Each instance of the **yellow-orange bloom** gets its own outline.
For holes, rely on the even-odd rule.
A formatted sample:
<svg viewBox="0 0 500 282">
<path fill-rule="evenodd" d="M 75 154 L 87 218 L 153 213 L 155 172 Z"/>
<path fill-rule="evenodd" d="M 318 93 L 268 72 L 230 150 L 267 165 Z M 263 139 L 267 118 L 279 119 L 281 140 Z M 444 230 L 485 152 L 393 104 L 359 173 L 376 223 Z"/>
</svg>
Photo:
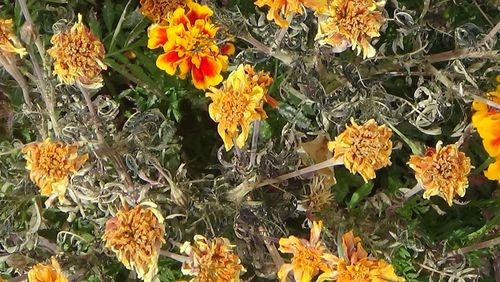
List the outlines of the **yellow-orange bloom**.
<svg viewBox="0 0 500 282">
<path fill-rule="evenodd" d="M 26 51 L 22 46 L 19 40 L 14 32 L 13 25 L 13 19 L 0 19 L 0 54 L 19 54 L 21 57 L 28 53 Z"/>
<path fill-rule="evenodd" d="M 458 147 L 454 144 L 447 145 L 443 147 L 442 142 L 438 142 L 435 148 L 428 148 L 424 156 L 411 155 L 408 164 L 415 172 L 415 178 L 425 191 L 423 197 L 428 200 L 430 196 L 438 195 L 445 199 L 451 207 L 455 194 L 463 197 L 468 186 L 468 181 L 467 177 L 471 170 L 471 161 L 464 153 L 459 151 Z"/>
<path fill-rule="evenodd" d="M 310 8 L 318 12 L 327 9 L 327 0 L 256 0 L 255 3 L 258 7 L 268 6 L 269 10 L 267 14 L 267 20 L 274 20 L 279 26 L 284 27 L 288 27 L 290 18 L 295 14 L 302 15 L 305 7 Z"/>
<path fill-rule="evenodd" d="M 210 117 L 218 124 L 218 133 L 222 138 L 227 151 L 233 147 L 235 139 L 237 147 L 242 148 L 245 144 L 248 137 L 251 122 L 267 118 L 266 113 L 262 107 L 267 91 L 263 87 L 268 86 L 270 77 L 266 74 L 255 75 L 253 72 L 249 73 L 245 72 L 245 69 L 251 69 L 240 64 L 237 69 L 230 74 L 220 89 L 214 88 L 210 88 L 211 92 L 207 92 L 206 96 L 211 98 L 212 102 L 208 108 Z M 260 77 L 266 77 L 261 79 Z"/>
<path fill-rule="evenodd" d="M 325 262 L 324 257 L 329 254 L 327 249 L 323 242 L 320 239 L 322 225 L 322 221 L 313 222 L 310 234 L 310 239 L 307 240 L 291 236 L 287 238 L 281 238 L 279 241 L 279 250 L 283 253 L 291 253 L 293 256 L 290 263 L 283 264 L 278 273 L 278 277 L 281 282 L 286 282 L 289 272 L 293 271 L 295 281 L 308 282 L 321 272 L 329 272 L 330 266 Z"/>
<path fill-rule="evenodd" d="M 49 196 L 53 194 L 57 195 L 61 204 L 64 200 L 66 189 L 69 184 L 69 176 L 78 171 L 88 158 L 88 153 L 80 156 L 77 154 L 78 145 L 70 145 L 60 142 L 53 142 L 48 138 L 44 142 L 27 144 L 23 147 L 22 151 L 27 161 L 26 167 L 30 172 L 30 179 L 35 182 L 40 189 L 40 194 L 44 196 Z"/>
<path fill-rule="evenodd" d="M 392 131 L 384 125 L 380 126 L 372 119 L 360 126 L 351 118 L 352 126 L 347 126 L 346 130 L 336 137 L 335 140 L 328 143 L 329 150 L 334 152 L 333 159 L 343 158 L 344 166 L 352 173 L 359 173 L 366 182 L 376 177 L 375 171 L 391 164 L 390 157 L 392 150 L 392 143 L 390 139 L 392 135 Z"/>
<path fill-rule="evenodd" d="M 229 240 L 225 238 L 216 238 L 209 240 L 203 236 L 199 235 L 195 235 L 193 244 L 186 242 L 181 246 L 181 252 L 188 255 L 189 259 L 183 263 L 181 271 L 184 275 L 196 276 L 189 281 L 194 282 L 236 282 L 240 281 L 239 277 L 241 272 L 246 270 L 240 263 L 240 259 L 233 251 L 234 246 L 230 244 Z"/>
<path fill-rule="evenodd" d="M 164 53 L 159 56 L 156 62 L 157 67 L 163 70 L 170 75 L 174 75 L 178 73 L 178 78 L 185 79 L 190 72 L 194 87 L 201 89 L 206 89 L 211 86 L 214 86 L 222 82 L 223 78 L 220 73 L 226 70 L 228 63 L 228 56 L 234 49 L 234 45 L 228 43 L 220 49 L 215 38 L 218 28 L 211 22 L 210 18 L 214 12 L 207 6 L 198 4 L 193 2 L 187 2 L 188 9 L 187 13 L 184 8 L 178 8 L 169 16 L 167 25 L 160 25 L 156 24 L 151 26 L 148 31 L 148 48 L 152 49 L 163 47 Z"/>
<path fill-rule="evenodd" d="M 165 243 L 165 229 L 163 223 L 164 220 L 160 212 L 156 209 L 156 205 L 152 203 L 148 203 L 149 207 L 143 207 L 143 205 L 139 205 L 132 209 L 125 208 L 121 210 L 113 217 L 107 221 L 105 233 L 102 238 L 106 243 L 106 247 L 112 250 L 116 255 L 119 261 L 128 269 L 136 271 L 139 278 L 147 282 L 152 281 L 158 271 L 158 263 L 159 253 L 162 243 Z"/>
<path fill-rule="evenodd" d="M 101 42 L 82 22 L 82 17 L 79 13 L 78 18 L 78 22 L 73 25 L 69 30 L 57 33 L 51 37 L 51 42 L 54 46 L 47 51 L 54 60 L 54 73 L 64 84 L 71 85 L 78 82 L 88 88 L 98 88 L 102 86 L 102 82 L 101 71 L 108 68 L 103 62 L 105 51 L 104 45 Z"/>
<path fill-rule="evenodd" d="M 51 264 L 36 264 L 28 273 L 28 281 L 31 282 L 68 282 L 68 280 L 61 271 L 60 266 L 57 261 L 53 256 L 51 259 Z"/>
<path fill-rule="evenodd" d="M 167 20 L 169 14 L 174 11 L 179 7 L 184 7 L 189 0 L 140 0 L 140 5 L 141 5 L 140 9 L 141 13 L 152 21 L 152 22 L 159 23 L 163 22 Z"/>
<path fill-rule="evenodd" d="M 328 280 L 334 280 L 340 282 L 399 282 L 406 281 L 402 278 L 397 276 L 392 265 L 382 260 L 378 260 L 368 256 L 361 243 L 361 239 L 358 237 L 354 237 L 353 232 L 349 231 L 342 236 L 342 245 L 344 257 L 340 259 L 334 256 L 325 257 L 331 265 L 336 266 L 331 268 L 328 272 L 326 272 L 318 278 L 317 282 Z"/>
<path fill-rule="evenodd" d="M 332 0 L 329 5 L 328 13 L 319 19 L 318 33 L 316 37 L 320 44 L 328 44 L 334 47 L 337 52 L 341 52 L 351 45 L 352 50 L 357 50 L 357 54 L 363 53 L 363 58 L 371 57 L 375 56 L 376 52 L 375 48 L 370 43 L 371 39 L 380 36 L 379 31 L 385 19 L 380 11 L 377 10 L 385 5 L 385 1 L 365 0 L 354 0 L 350 1 L 340 0 Z"/>
</svg>

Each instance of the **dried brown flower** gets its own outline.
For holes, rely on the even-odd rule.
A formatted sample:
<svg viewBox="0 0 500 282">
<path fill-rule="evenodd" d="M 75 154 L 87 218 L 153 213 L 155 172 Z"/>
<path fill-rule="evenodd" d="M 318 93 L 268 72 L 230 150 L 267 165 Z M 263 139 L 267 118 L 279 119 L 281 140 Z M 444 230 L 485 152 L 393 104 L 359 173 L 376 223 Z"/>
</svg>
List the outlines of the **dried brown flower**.
<svg viewBox="0 0 500 282">
<path fill-rule="evenodd" d="M 177 8 L 186 6 L 187 0 L 140 0 L 140 4 L 141 6 L 140 10 L 142 14 L 148 18 L 153 22 L 158 23 L 165 22 L 169 14 L 177 9 Z"/>
</svg>

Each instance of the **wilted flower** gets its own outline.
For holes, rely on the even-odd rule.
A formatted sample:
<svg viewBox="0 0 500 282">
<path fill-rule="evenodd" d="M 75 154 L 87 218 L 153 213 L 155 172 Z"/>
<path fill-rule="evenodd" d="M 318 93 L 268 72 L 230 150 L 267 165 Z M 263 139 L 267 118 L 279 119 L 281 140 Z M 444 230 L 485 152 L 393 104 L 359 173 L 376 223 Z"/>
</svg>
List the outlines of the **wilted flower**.
<svg viewBox="0 0 500 282">
<path fill-rule="evenodd" d="M 335 140 L 328 143 L 328 148 L 334 152 L 334 159 L 342 157 L 345 167 L 353 173 L 359 173 L 366 182 L 376 177 L 375 171 L 391 164 L 390 157 L 392 150 L 392 143 L 390 139 L 392 135 L 392 131 L 384 125 L 379 126 L 372 118 L 360 127 L 352 118 L 351 120 L 352 126 L 347 126 L 346 130 L 336 137 Z"/>
<path fill-rule="evenodd" d="M 376 9 L 385 6 L 385 1 L 365 0 L 354 0 L 350 1 L 340 0 L 332 0 L 329 5 L 328 11 L 326 15 L 320 18 L 319 23 L 318 33 L 316 37 L 320 44 L 328 44 L 335 47 L 336 51 L 341 52 L 350 46 L 353 50 L 357 49 L 357 54 L 363 53 L 363 58 L 372 57 L 376 54 L 375 48 L 370 44 L 371 38 L 380 36 L 379 31 L 384 21 L 382 13 Z"/>
<path fill-rule="evenodd" d="M 102 86 L 102 82 L 101 71 L 108 68 L 103 62 L 105 51 L 104 45 L 101 42 L 82 22 L 82 17 L 79 13 L 77 23 L 72 26 L 69 30 L 57 33 L 51 37 L 51 42 L 54 46 L 47 51 L 50 56 L 54 59 L 54 72 L 64 84 L 71 85 L 78 82 L 88 88 L 98 88 Z"/>
<path fill-rule="evenodd" d="M 471 161 L 464 153 L 459 151 L 458 147 L 454 143 L 443 147 L 442 142 L 438 142 L 435 148 L 428 148 L 424 156 L 411 155 L 408 164 L 415 172 L 415 178 L 425 191 L 423 197 L 428 200 L 430 196 L 438 195 L 445 199 L 451 207 L 455 193 L 461 197 L 465 196 L 465 191 L 468 186 L 468 181 L 467 177 L 471 169 Z"/>
<path fill-rule="evenodd" d="M 304 210 L 308 212 L 317 212 L 322 210 L 328 207 L 331 203 L 333 199 L 333 195 L 331 187 L 332 183 L 326 179 L 328 178 L 320 174 L 315 174 L 311 184 L 309 185 L 310 189 L 309 193 L 303 196 L 301 201 L 299 203 L 299 207 Z"/>
<path fill-rule="evenodd" d="M 210 88 L 211 92 L 207 92 L 206 96 L 211 98 L 212 102 L 208 108 L 210 116 L 214 121 L 218 123 L 218 131 L 223 140 L 226 150 L 230 150 L 233 147 L 235 139 L 237 147 L 242 148 L 245 144 L 248 137 L 251 122 L 267 118 L 266 112 L 262 108 L 267 91 L 264 87 L 269 84 L 269 79 L 266 74 L 261 73 L 260 77 L 267 77 L 261 81 L 258 75 L 246 73 L 244 65 L 239 65 L 237 69 L 230 74 L 220 89 L 214 88 Z"/>
<path fill-rule="evenodd" d="M 174 11 L 179 7 L 184 7 L 189 0 L 140 0 L 141 9 L 140 7 L 141 13 L 152 21 L 156 23 L 165 22 L 169 14 Z"/>
<path fill-rule="evenodd" d="M 258 7 L 268 6 L 269 10 L 267 14 L 267 20 L 274 20 L 279 26 L 283 27 L 287 27 L 289 24 L 288 20 L 295 14 L 299 14 L 302 15 L 305 7 L 311 8 L 316 11 L 321 11 L 326 9 L 327 5 L 327 0 L 256 0 L 255 3 Z"/>
<path fill-rule="evenodd" d="M 211 23 L 210 17 L 214 13 L 208 6 L 199 4 L 192 2 L 188 2 L 189 12 L 182 8 L 178 8 L 169 16 L 167 25 L 160 25 L 156 24 L 150 27 L 148 34 L 148 48 L 152 49 L 163 47 L 164 53 L 159 56 L 156 62 L 157 67 L 165 71 L 170 75 L 174 75 L 178 72 L 178 78 L 185 79 L 190 72 L 195 87 L 199 89 L 206 89 L 211 86 L 219 84 L 224 78 L 219 74 L 227 69 L 228 59 L 227 55 L 234 51 L 234 46 L 227 48 L 232 44 L 228 43 L 220 49 L 217 43 L 216 34 L 219 28 Z M 223 51 L 230 52 L 225 54 Z"/>
<path fill-rule="evenodd" d="M 336 267 L 325 273 L 318 278 L 317 282 L 328 280 L 334 280 L 340 282 L 350 282 L 354 281 L 365 282 L 399 282 L 406 281 L 402 278 L 397 276 L 392 265 L 384 261 L 369 257 L 367 252 L 363 249 L 360 237 L 354 237 L 353 232 L 349 231 L 342 236 L 342 244 L 344 257 L 340 259 L 334 256 L 329 256 L 329 262 Z"/>
<path fill-rule="evenodd" d="M 53 256 L 51 259 L 51 264 L 36 264 L 28 273 L 28 281 L 31 282 L 68 282 L 68 279 L 62 274 L 60 266 L 57 261 Z"/>
<path fill-rule="evenodd" d="M 107 242 L 105 246 L 113 251 L 116 255 L 119 261 L 128 269 L 134 269 L 137 273 L 139 278 L 145 281 L 152 281 L 158 271 L 158 261 L 159 253 L 162 243 L 165 243 L 165 229 L 163 223 L 163 218 L 161 214 L 153 203 L 149 203 L 150 207 L 145 208 L 141 204 L 132 209 L 126 209 L 119 210 L 115 217 L 108 220 L 106 224 L 106 229 L 102 239 Z"/>
<path fill-rule="evenodd" d="M 189 281 L 194 282 L 235 282 L 239 281 L 240 272 L 245 271 L 244 267 L 240 263 L 240 259 L 233 251 L 234 246 L 230 244 L 229 240 L 225 238 L 216 238 L 209 240 L 203 236 L 199 235 L 195 235 L 193 244 L 186 242 L 181 246 L 181 252 L 187 254 L 189 258 L 182 266 L 182 273 L 186 275 L 196 276 Z"/>
<path fill-rule="evenodd" d="M 26 167 L 30 172 L 30 179 L 35 182 L 40 189 L 40 194 L 44 196 L 49 196 L 53 194 L 57 194 L 61 204 L 64 200 L 66 189 L 69 184 L 69 176 L 78 171 L 88 158 L 88 153 L 80 156 L 77 154 L 78 145 L 70 145 L 60 142 L 53 142 L 47 138 L 44 142 L 27 144 L 23 147 L 22 151 L 27 161 Z"/>
<path fill-rule="evenodd" d="M 283 264 L 278 273 L 278 278 L 283 282 L 287 281 L 288 272 L 293 271 L 295 281 L 308 282 L 321 272 L 329 271 L 330 267 L 324 260 L 324 258 L 327 253 L 326 245 L 320 240 L 320 236 L 322 225 L 322 221 L 317 222 L 313 222 L 309 241 L 292 236 L 285 238 L 281 238 L 279 241 L 279 251 L 293 254 L 293 256 L 290 263 Z"/>
<path fill-rule="evenodd" d="M 13 19 L 0 19 L 0 54 L 19 54 L 21 57 L 28 53 L 26 51 L 22 46 L 19 40 L 15 34 L 13 28 Z"/>
</svg>

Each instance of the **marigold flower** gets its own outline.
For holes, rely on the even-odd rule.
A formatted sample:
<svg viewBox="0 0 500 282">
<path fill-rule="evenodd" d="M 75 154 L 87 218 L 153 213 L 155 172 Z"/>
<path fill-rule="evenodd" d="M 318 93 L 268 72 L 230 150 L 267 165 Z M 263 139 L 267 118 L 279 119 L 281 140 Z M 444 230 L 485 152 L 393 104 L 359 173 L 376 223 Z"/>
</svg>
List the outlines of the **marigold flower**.
<svg viewBox="0 0 500 282">
<path fill-rule="evenodd" d="M 255 3 L 258 7 L 269 6 L 269 10 L 267 14 L 267 20 L 274 20 L 279 26 L 283 27 L 287 27 L 289 24 L 288 20 L 295 14 L 299 14 L 302 15 L 304 11 L 304 7 L 310 8 L 316 11 L 321 11 L 326 9 L 327 5 L 327 0 L 256 0 Z"/>
<path fill-rule="evenodd" d="M 30 179 L 35 182 L 40 189 L 40 194 L 44 196 L 49 196 L 53 194 L 58 195 L 60 203 L 64 202 L 66 189 L 69 184 L 69 176 L 78 171 L 88 158 L 88 153 L 80 156 L 77 154 L 78 145 L 70 145 L 60 142 L 52 142 L 49 138 L 43 142 L 27 144 L 23 147 L 22 151 L 27 161 L 26 167 L 30 172 Z"/>
<path fill-rule="evenodd" d="M 182 273 L 186 275 L 196 276 L 189 281 L 194 282 L 235 282 L 239 281 L 240 272 L 245 271 L 244 267 L 240 263 L 240 259 L 233 251 L 234 246 L 230 244 L 229 240 L 225 238 L 216 238 L 209 240 L 203 236 L 199 235 L 195 235 L 193 244 L 186 242 L 181 246 L 181 252 L 187 254 L 189 258 L 182 266 Z"/>
<path fill-rule="evenodd" d="M 396 282 L 405 281 L 404 279 L 396 275 L 393 266 L 382 260 L 378 260 L 368 256 L 361 243 L 361 239 L 358 237 L 354 237 L 353 232 L 349 231 L 342 236 L 342 245 L 344 257 L 340 259 L 334 256 L 325 257 L 331 265 L 337 266 L 322 274 L 318 279 L 317 282 L 328 280 L 334 280 L 340 282 L 378 282 L 391 281 Z"/>
<path fill-rule="evenodd" d="M 222 138 L 227 151 L 233 147 L 235 138 L 236 144 L 240 149 L 244 146 L 248 137 L 251 122 L 267 118 L 267 113 L 263 110 L 262 105 L 265 100 L 266 87 L 270 84 L 268 75 L 263 73 L 257 74 L 250 72 L 245 72 L 245 68 L 250 71 L 249 67 L 239 65 L 237 69 L 230 74 L 220 89 L 214 88 L 210 88 L 211 92 L 207 92 L 206 96 L 211 98 L 212 102 L 208 108 L 210 117 L 218 124 L 218 133 Z"/>
<path fill-rule="evenodd" d="M 107 221 L 105 232 L 102 238 L 106 243 L 106 247 L 112 250 L 116 255 L 119 261 L 128 269 L 134 269 L 137 273 L 139 278 L 145 281 L 152 281 L 158 271 L 158 261 L 159 253 L 162 243 L 165 243 L 165 229 L 163 223 L 164 220 L 160 212 L 156 209 L 156 205 L 152 203 L 147 204 L 151 207 L 144 208 L 143 205 L 139 205 L 132 209 L 125 208 L 121 210 L 113 217 Z"/>
<path fill-rule="evenodd" d="M 373 119 L 369 120 L 365 124 L 360 126 L 351 118 L 352 126 L 347 126 L 346 130 L 336 137 L 335 140 L 328 143 L 329 150 L 334 152 L 334 159 L 342 157 L 345 167 L 352 173 L 358 173 L 364 178 L 365 182 L 376 177 L 375 171 L 391 164 L 390 157 L 392 150 L 392 143 L 390 140 L 393 131 L 383 125 L 379 126 Z"/>
<path fill-rule="evenodd" d="M 351 45 L 352 50 L 356 49 L 358 55 L 363 51 L 363 58 L 371 57 L 375 56 L 376 52 L 375 48 L 370 44 L 371 38 L 380 36 L 379 31 L 384 21 L 384 18 L 381 12 L 376 9 L 385 6 L 385 1 L 365 0 L 355 0 L 351 1 L 339 0 L 332 0 L 329 5 L 329 9 L 325 17 L 320 17 L 319 22 L 318 33 L 316 37 L 320 44 L 328 44 L 334 47 L 337 52 L 341 52 Z"/>
<path fill-rule="evenodd" d="M 82 22 L 82 17 L 79 13 L 78 18 L 78 22 L 73 25 L 69 30 L 57 33 L 51 37 L 51 42 L 54 46 L 47 51 L 54 60 L 54 73 L 64 84 L 71 85 L 78 82 L 88 88 L 98 88 L 102 86 L 102 78 L 100 74 L 102 70 L 106 70 L 107 66 L 103 62 L 105 51 L 104 45 L 101 42 Z"/>
<path fill-rule="evenodd" d="M 458 147 L 454 144 L 447 145 L 443 147 L 442 142 L 438 142 L 435 148 L 428 148 L 424 156 L 411 155 L 408 164 L 415 172 L 415 178 L 425 191 L 423 197 L 428 200 L 430 196 L 438 195 L 446 200 L 451 207 L 455 193 L 461 197 L 465 196 L 465 191 L 468 186 L 468 181 L 467 176 L 471 170 L 471 161 L 464 153 L 459 151 Z"/>
<path fill-rule="evenodd" d="M 320 239 L 320 235 L 322 226 L 322 221 L 313 222 L 309 241 L 292 236 L 285 238 L 281 238 L 279 241 L 279 250 L 283 253 L 291 253 L 293 256 L 290 263 L 283 264 L 277 274 L 280 281 L 285 282 L 290 271 L 293 271 L 295 281 L 308 282 L 321 272 L 325 272 L 329 271 L 330 267 L 325 261 L 324 258 L 328 252 L 325 245 Z"/>
<path fill-rule="evenodd" d="M 21 57 L 28 53 L 26 51 L 22 46 L 19 40 L 14 32 L 13 25 L 13 19 L 4 19 L 0 18 L 0 54 L 19 54 Z"/>
<path fill-rule="evenodd" d="M 222 47 L 226 53 L 222 52 L 217 43 L 216 34 L 219 28 L 211 23 L 210 17 L 214 13 L 208 6 L 190 2 L 186 3 L 190 11 L 186 12 L 184 8 L 178 8 L 169 16 L 167 25 L 160 25 L 156 24 L 151 26 L 148 31 L 148 48 L 152 49 L 163 47 L 164 53 L 159 56 L 156 61 L 157 67 L 163 70 L 170 75 L 175 75 L 178 71 L 178 78 L 185 79 L 190 72 L 195 87 L 199 89 L 206 89 L 211 86 L 219 84 L 224 78 L 219 74 L 227 69 L 228 61 L 228 57 L 229 53 L 234 50 L 234 45 L 231 47 Z"/>
<path fill-rule="evenodd" d="M 166 21 L 170 13 L 175 11 L 179 7 L 184 7 L 189 0 L 140 0 L 140 5 L 141 5 L 140 9 L 141 13 L 152 21 L 152 22 L 159 23 Z"/>
<path fill-rule="evenodd" d="M 53 256 L 51 259 L 51 264 L 42 264 L 40 263 L 35 265 L 28 273 L 28 281 L 31 282 L 68 282 L 68 280 L 61 271 L 60 266 L 57 261 Z"/>
</svg>

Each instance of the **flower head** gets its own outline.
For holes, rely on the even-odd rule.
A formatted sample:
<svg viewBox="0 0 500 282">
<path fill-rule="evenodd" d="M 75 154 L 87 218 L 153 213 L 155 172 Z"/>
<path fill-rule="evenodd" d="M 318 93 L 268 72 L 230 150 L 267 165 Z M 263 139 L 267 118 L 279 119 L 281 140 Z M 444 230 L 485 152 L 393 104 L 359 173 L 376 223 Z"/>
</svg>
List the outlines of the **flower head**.
<svg viewBox="0 0 500 282">
<path fill-rule="evenodd" d="M 461 197 L 465 196 L 465 191 L 468 186 L 468 181 L 467 176 L 471 170 L 471 161 L 464 153 L 459 151 L 458 147 L 454 144 L 447 145 L 443 147 L 442 142 L 438 142 L 435 148 L 428 148 L 424 156 L 412 155 L 408 163 L 411 168 L 415 171 L 415 176 L 418 182 L 425 191 L 423 197 L 428 200 L 430 196 L 438 195 L 445 199 L 451 207 L 455 193 Z"/>
<path fill-rule="evenodd" d="M 265 73 L 255 74 L 252 67 L 239 65 L 237 69 L 231 73 L 220 89 L 214 88 L 210 88 L 211 92 L 207 92 L 206 96 L 211 98 L 212 102 L 209 106 L 209 113 L 211 118 L 218 123 L 218 131 L 223 140 L 226 150 L 230 150 L 233 147 L 235 139 L 237 147 L 242 148 L 245 144 L 248 137 L 251 122 L 267 118 L 266 113 L 262 107 L 267 91 L 267 87 L 273 80 Z"/>
<path fill-rule="evenodd" d="M 372 119 L 360 126 L 351 118 L 352 126 L 347 126 L 346 130 L 336 137 L 335 140 L 328 143 L 328 148 L 334 152 L 334 159 L 342 157 L 345 167 L 353 173 L 359 173 L 366 182 L 376 177 L 375 171 L 391 164 L 390 157 L 392 150 L 392 143 L 390 139 L 392 135 L 392 131 L 384 125 L 380 126 Z"/>
<path fill-rule="evenodd" d="M 71 85 L 75 83 L 79 83 L 89 88 L 99 88 L 102 84 L 102 78 L 100 74 L 102 70 L 106 70 L 107 66 L 103 62 L 105 51 L 104 46 L 101 42 L 82 22 L 82 17 L 79 13 L 77 23 L 72 26 L 69 30 L 57 33 L 51 37 L 51 42 L 54 46 L 48 50 L 48 54 L 54 59 L 54 72 L 64 84 Z"/>
<path fill-rule="evenodd" d="M 341 52 L 350 46 L 354 51 L 356 48 L 358 55 L 363 52 L 363 58 L 374 56 L 376 52 L 375 48 L 370 44 L 371 38 L 380 36 L 379 31 L 384 21 L 382 13 L 376 9 L 384 6 L 385 1 L 365 0 L 355 0 L 351 1 L 339 0 L 332 0 L 329 5 L 328 13 L 319 22 L 318 34 L 316 38 L 320 44 L 328 44 L 334 47 L 336 51 Z"/>
<path fill-rule="evenodd" d="M 150 207 L 145 208 L 143 205 L 139 205 L 132 209 L 122 209 L 112 218 L 107 221 L 105 233 L 102 238 L 107 242 L 105 246 L 113 251 L 116 255 L 119 261 L 128 269 L 134 269 L 137 273 L 140 279 L 147 281 L 152 281 L 158 271 L 158 260 L 160 247 L 165 241 L 165 230 L 161 213 L 156 209 L 156 205 L 150 203 Z"/>
<path fill-rule="evenodd" d="M 69 176 L 78 171 L 88 158 L 88 153 L 80 156 L 77 154 L 78 145 L 70 145 L 60 142 L 53 142 L 47 138 L 44 142 L 27 144 L 23 147 L 22 151 L 27 161 L 26 167 L 30 172 L 30 179 L 35 182 L 40 189 L 40 194 L 44 196 L 49 196 L 53 194 L 57 194 L 61 204 L 64 200 L 66 189 L 69 184 Z"/>
<path fill-rule="evenodd" d="M 206 89 L 211 86 L 219 84 L 224 78 L 219 74 L 226 69 L 228 64 L 228 54 L 235 48 L 221 48 L 229 53 L 224 53 L 217 44 L 216 36 L 218 29 L 210 20 L 213 12 L 208 6 L 199 4 L 192 2 L 187 2 L 188 9 L 187 13 L 184 8 L 178 8 L 169 16 L 167 25 L 160 25 L 156 24 L 150 27 L 148 34 L 148 48 L 152 49 L 163 47 L 164 53 L 159 56 L 156 62 L 158 68 L 163 70 L 170 75 L 174 75 L 178 73 L 178 78 L 185 79 L 190 72 L 195 87 L 199 89 Z M 224 46 L 233 45 L 229 43 Z"/>
<path fill-rule="evenodd" d="M 169 14 L 174 11 L 179 7 L 184 7 L 189 0 L 140 0 L 140 4 L 141 6 L 140 10 L 142 14 L 148 18 L 153 22 L 158 23 L 165 22 Z"/>
<path fill-rule="evenodd" d="M 295 14 L 299 14 L 302 15 L 304 11 L 304 7 L 310 8 L 316 11 L 321 11 L 326 9 L 327 4 L 327 0 L 256 0 L 255 3 L 258 7 L 268 6 L 269 10 L 267 14 L 267 20 L 274 20 L 279 26 L 284 27 L 288 27 L 290 18 Z"/>
<path fill-rule="evenodd" d="M 28 53 L 26 51 L 22 46 L 19 40 L 14 32 L 13 25 L 13 19 L 0 19 L 0 54 L 19 54 L 21 57 Z"/>
<path fill-rule="evenodd" d="M 182 273 L 186 275 L 195 276 L 190 282 L 235 282 L 239 281 L 240 272 L 245 271 L 244 267 L 240 263 L 240 259 L 233 251 L 234 246 L 225 238 L 216 238 L 209 240 L 203 236 L 199 235 L 195 235 L 193 245 L 189 242 L 185 242 L 181 248 L 181 252 L 187 254 L 189 258 L 182 266 Z"/>
<path fill-rule="evenodd" d="M 320 236 L 322 225 L 322 221 L 317 222 L 313 222 L 309 240 L 301 239 L 294 236 L 291 236 L 287 238 L 281 238 L 279 241 L 279 250 L 283 253 L 291 253 L 293 256 L 290 263 L 283 264 L 278 273 L 278 277 L 282 282 L 287 281 L 287 277 L 290 271 L 293 271 L 295 281 L 308 282 L 322 271 L 324 272 L 329 270 L 330 266 L 325 262 L 324 258 L 327 253 L 326 245 L 320 240 Z"/>
<path fill-rule="evenodd" d="M 61 271 L 60 266 L 57 261 L 53 256 L 51 259 L 51 264 L 36 264 L 28 273 L 28 281 L 31 282 L 68 282 L 68 280 Z"/>
</svg>

